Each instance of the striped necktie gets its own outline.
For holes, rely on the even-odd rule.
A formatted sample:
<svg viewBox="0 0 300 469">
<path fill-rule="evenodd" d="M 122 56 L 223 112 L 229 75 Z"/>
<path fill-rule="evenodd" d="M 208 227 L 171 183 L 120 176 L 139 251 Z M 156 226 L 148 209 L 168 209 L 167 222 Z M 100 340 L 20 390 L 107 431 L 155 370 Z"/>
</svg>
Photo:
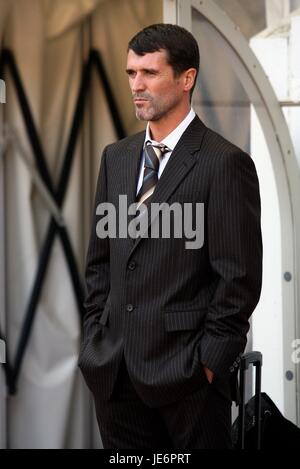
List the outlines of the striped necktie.
<svg viewBox="0 0 300 469">
<path fill-rule="evenodd" d="M 142 185 L 137 195 L 136 200 L 137 204 L 136 208 L 138 209 L 141 204 L 145 204 L 148 208 L 151 198 L 158 180 L 158 175 L 159 165 L 162 158 L 165 153 L 171 151 L 166 145 L 162 144 L 153 144 L 149 141 L 147 141 L 144 148 L 145 155 L 145 159 L 143 181 Z"/>
</svg>

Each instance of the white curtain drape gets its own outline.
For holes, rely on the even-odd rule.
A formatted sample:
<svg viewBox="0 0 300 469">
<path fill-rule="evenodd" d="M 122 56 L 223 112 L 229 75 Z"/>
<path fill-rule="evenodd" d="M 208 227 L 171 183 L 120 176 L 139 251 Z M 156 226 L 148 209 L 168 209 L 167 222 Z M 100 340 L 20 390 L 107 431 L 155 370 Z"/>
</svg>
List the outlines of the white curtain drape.
<svg viewBox="0 0 300 469">
<path fill-rule="evenodd" d="M 14 448 L 40 448 L 83 447 L 88 444 L 87 435 L 83 427 L 85 419 L 84 388 L 76 368 L 80 331 L 77 311 L 69 275 L 60 242 L 56 239 L 36 314 L 34 325 L 20 375 L 17 395 L 9 399 L 8 416 L 8 444 Z M 50 173 L 57 184 L 79 85 L 82 62 L 82 32 L 80 23 L 98 2 L 71 2 L 18 0 L 11 2 L 4 43 L 14 54 L 42 143 Z M 38 261 L 49 221 L 49 212 L 43 204 L 27 170 L 16 151 L 10 151 L 5 155 L 6 247 L 7 336 L 11 356 L 14 356 L 26 309 L 36 272 Z M 81 174 L 82 158 L 79 140 L 74 161 L 71 179 L 64 206 L 64 213 L 78 264 L 82 268 L 83 252 L 81 233 L 80 193 L 84 189 Z M 28 154 L 32 156 L 15 93 L 8 77 L 7 104 L 5 110 L 7 124 L 13 125 Z M 61 13 L 60 35 L 55 36 L 52 24 L 58 9 Z M 63 35 L 63 26 L 67 31 Z"/>
<path fill-rule="evenodd" d="M 128 39 L 143 26 L 163 19 L 161 1 L 117 0 L 0 0 L 0 42 L 14 54 L 42 144 L 51 176 L 56 187 L 60 175 L 80 83 L 83 61 L 91 47 L 97 48 L 102 56 L 126 130 L 129 134 L 140 128 L 136 123 L 124 71 Z M 10 448 L 85 448 L 102 445 L 98 433 L 94 432 L 90 398 L 77 367 L 77 360 L 80 338 L 79 317 L 67 266 L 60 239 L 56 237 L 21 372 L 16 397 L 9 397 L 7 439 Z M 10 355 L 14 357 L 50 217 L 49 212 L 18 152 L 12 147 L 5 155 L 4 165 L 5 217 L 6 332 Z M 83 270 L 95 184 L 102 148 L 116 138 L 103 92 L 94 74 L 84 122 L 77 144 L 70 180 L 63 207 L 63 213 L 81 274 Z M 33 164 L 34 160 L 11 77 L 7 74 L 7 103 L 5 107 L 5 122 L 14 127 L 27 154 Z"/>
</svg>

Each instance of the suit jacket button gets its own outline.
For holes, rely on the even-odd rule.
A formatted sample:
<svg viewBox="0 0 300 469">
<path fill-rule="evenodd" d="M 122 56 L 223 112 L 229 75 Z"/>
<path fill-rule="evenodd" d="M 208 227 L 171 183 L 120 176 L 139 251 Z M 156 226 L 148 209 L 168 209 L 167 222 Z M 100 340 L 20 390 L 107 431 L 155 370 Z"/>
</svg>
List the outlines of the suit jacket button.
<svg viewBox="0 0 300 469">
<path fill-rule="evenodd" d="M 136 268 L 136 264 L 135 261 L 131 261 L 128 266 L 129 270 L 133 270 Z"/>
<path fill-rule="evenodd" d="M 126 309 L 128 312 L 132 312 L 134 308 L 132 304 L 128 304 L 126 307 Z"/>
</svg>

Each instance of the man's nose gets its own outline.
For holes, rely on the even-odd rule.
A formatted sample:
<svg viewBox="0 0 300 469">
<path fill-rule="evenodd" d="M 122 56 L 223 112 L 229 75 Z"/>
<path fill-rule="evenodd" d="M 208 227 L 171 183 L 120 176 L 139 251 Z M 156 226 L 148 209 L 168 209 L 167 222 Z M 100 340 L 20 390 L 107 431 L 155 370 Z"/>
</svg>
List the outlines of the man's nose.
<svg viewBox="0 0 300 469">
<path fill-rule="evenodd" d="M 137 73 L 132 82 L 132 91 L 135 92 L 141 91 L 145 90 L 145 84 L 143 78 L 140 74 Z"/>
</svg>

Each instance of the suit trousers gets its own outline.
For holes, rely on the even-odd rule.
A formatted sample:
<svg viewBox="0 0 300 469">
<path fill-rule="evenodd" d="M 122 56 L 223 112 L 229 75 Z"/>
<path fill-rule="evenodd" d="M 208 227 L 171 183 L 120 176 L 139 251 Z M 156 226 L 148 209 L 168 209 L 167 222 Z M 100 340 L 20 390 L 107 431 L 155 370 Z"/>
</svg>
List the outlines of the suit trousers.
<svg viewBox="0 0 300 469">
<path fill-rule="evenodd" d="M 104 449 L 232 449 L 231 434 L 231 401 L 224 396 L 213 383 L 206 382 L 195 392 L 190 393 L 180 400 L 159 408 L 151 408 L 144 403 L 136 392 L 129 375 L 123 353 L 122 360 L 113 392 L 109 400 L 102 401 L 95 398 L 96 415 Z"/>
</svg>

